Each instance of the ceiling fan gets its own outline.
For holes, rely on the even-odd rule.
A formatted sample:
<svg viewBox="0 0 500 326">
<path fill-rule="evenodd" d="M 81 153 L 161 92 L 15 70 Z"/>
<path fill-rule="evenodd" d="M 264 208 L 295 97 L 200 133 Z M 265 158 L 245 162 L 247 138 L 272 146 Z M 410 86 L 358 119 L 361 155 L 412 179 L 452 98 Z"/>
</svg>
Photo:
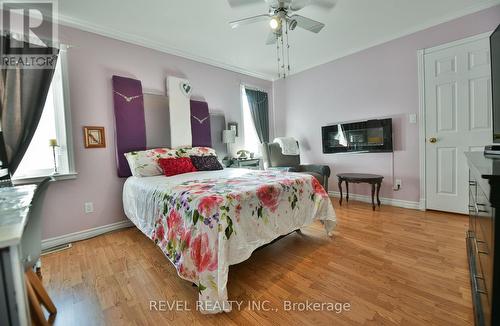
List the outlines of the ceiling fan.
<svg viewBox="0 0 500 326">
<path fill-rule="evenodd" d="M 228 0 L 231 7 L 239 7 L 258 2 L 265 1 L 269 6 L 268 13 L 233 21 L 229 23 L 232 28 L 236 28 L 245 25 L 268 20 L 271 30 L 266 40 L 266 44 L 275 44 L 280 36 L 283 34 L 283 30 L 294 30 L 296 26 L 315 33 L 319 33 L 323 28 L 325 24 L 303 16 L 293 13 L 307 6 L 312 5 L 325 9 L 332 9 L 335 5 L 337 0 Z"/>
</svg>

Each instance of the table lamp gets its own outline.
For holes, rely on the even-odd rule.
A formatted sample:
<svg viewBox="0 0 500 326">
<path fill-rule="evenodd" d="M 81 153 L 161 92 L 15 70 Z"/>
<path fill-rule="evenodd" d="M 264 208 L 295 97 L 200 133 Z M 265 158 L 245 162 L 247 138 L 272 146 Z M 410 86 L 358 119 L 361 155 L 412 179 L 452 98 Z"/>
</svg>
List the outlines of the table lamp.
<svg viewBox="0 0 500 326">
<path fill-rule="evenodd" d="M 236 135 L 234 130 L 223 130 L 222 137 L 222 139 L 223 143 L 227 144 L 228 158 L 230 158 L 232 157 L 231 152 L 231 144 L 234 144 L 235 142 Z"/>
<path fill-rule="evenodd" d="M 54 170 L 53 174 L 58 174 L 56 159 L 56 152 L 55 148 L 58 147 L 59 147 L 57 140 L 58 139 L 49 139 L 49 146 L 52 147 L 53 155 Z"/>
</svg>

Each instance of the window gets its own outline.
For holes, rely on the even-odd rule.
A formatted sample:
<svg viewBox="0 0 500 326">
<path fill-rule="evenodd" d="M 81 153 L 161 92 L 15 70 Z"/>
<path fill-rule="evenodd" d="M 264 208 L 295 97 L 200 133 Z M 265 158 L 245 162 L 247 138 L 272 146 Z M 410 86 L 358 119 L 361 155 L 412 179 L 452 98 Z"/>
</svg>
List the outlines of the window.
<svg viewBox="0 0 500 326">
<path fill-rule="evenodd" d="M 254 153 L 259 154 L 261 150 L 261 144 L 257 134 L 253 119 L 250 110 L 244 86 L 241 86 L 242 109 L 243 111 L 243 129 L 244 149 Z"/>
<path fill-rule="evenodd" d="M 54 171 L 54 161 L 52 149 L 49 145 L 49 139 L 57 139 L 59 147 L 56 147 L 56 163 L 59 174 L 69 174 L 73 172 L 73 162 L 72 143 L 68 102 L 65 73 L 66 53 L 65 48 L 60 51 L 59 57 L 42 114 L 37 128 L 30 144 L 25 154 L 14 175 L 14 179 L 20 179 L 37 177 L 51 175 Z"/>
</svg>

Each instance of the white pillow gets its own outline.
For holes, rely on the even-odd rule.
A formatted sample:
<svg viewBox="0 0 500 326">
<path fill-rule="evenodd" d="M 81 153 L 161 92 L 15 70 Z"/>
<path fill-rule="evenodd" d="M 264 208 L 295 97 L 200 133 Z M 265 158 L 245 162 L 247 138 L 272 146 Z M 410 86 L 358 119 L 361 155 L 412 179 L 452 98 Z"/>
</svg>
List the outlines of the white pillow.
<svg viewBox="0 0 500 326">
<path fill-rule="evenodd" d="M 125 153 L 124 154 L 126 158 L 133 176 L 143 177 L 160 175 L 163 173 L 161 168 L 158 163 L 159 158 L 177 157 L 176 150 L 165 148 L 157 148 L 155 149 L 146 150 L 142 151 L 136 151 Z"/>
</svg>

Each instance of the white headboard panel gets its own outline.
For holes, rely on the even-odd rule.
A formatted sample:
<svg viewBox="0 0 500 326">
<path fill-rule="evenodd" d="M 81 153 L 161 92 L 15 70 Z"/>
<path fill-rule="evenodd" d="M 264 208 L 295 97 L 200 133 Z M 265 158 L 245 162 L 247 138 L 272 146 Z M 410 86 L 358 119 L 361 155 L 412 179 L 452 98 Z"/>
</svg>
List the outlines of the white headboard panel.
<svg viewBox="0 0 500 326">
<path fill-rule="evenodd" d="M 170 107 L 170 120 L 176 122 L 170 125 L 171 142 L 173 147 L 192 145 L 191 121 L 190 100 L 189 95 L 182 91 L 181 86 L 189 82 L 185 79 L 179 78 L 171 76 L 167 76 L 167 91 Z"/>
</svg>

